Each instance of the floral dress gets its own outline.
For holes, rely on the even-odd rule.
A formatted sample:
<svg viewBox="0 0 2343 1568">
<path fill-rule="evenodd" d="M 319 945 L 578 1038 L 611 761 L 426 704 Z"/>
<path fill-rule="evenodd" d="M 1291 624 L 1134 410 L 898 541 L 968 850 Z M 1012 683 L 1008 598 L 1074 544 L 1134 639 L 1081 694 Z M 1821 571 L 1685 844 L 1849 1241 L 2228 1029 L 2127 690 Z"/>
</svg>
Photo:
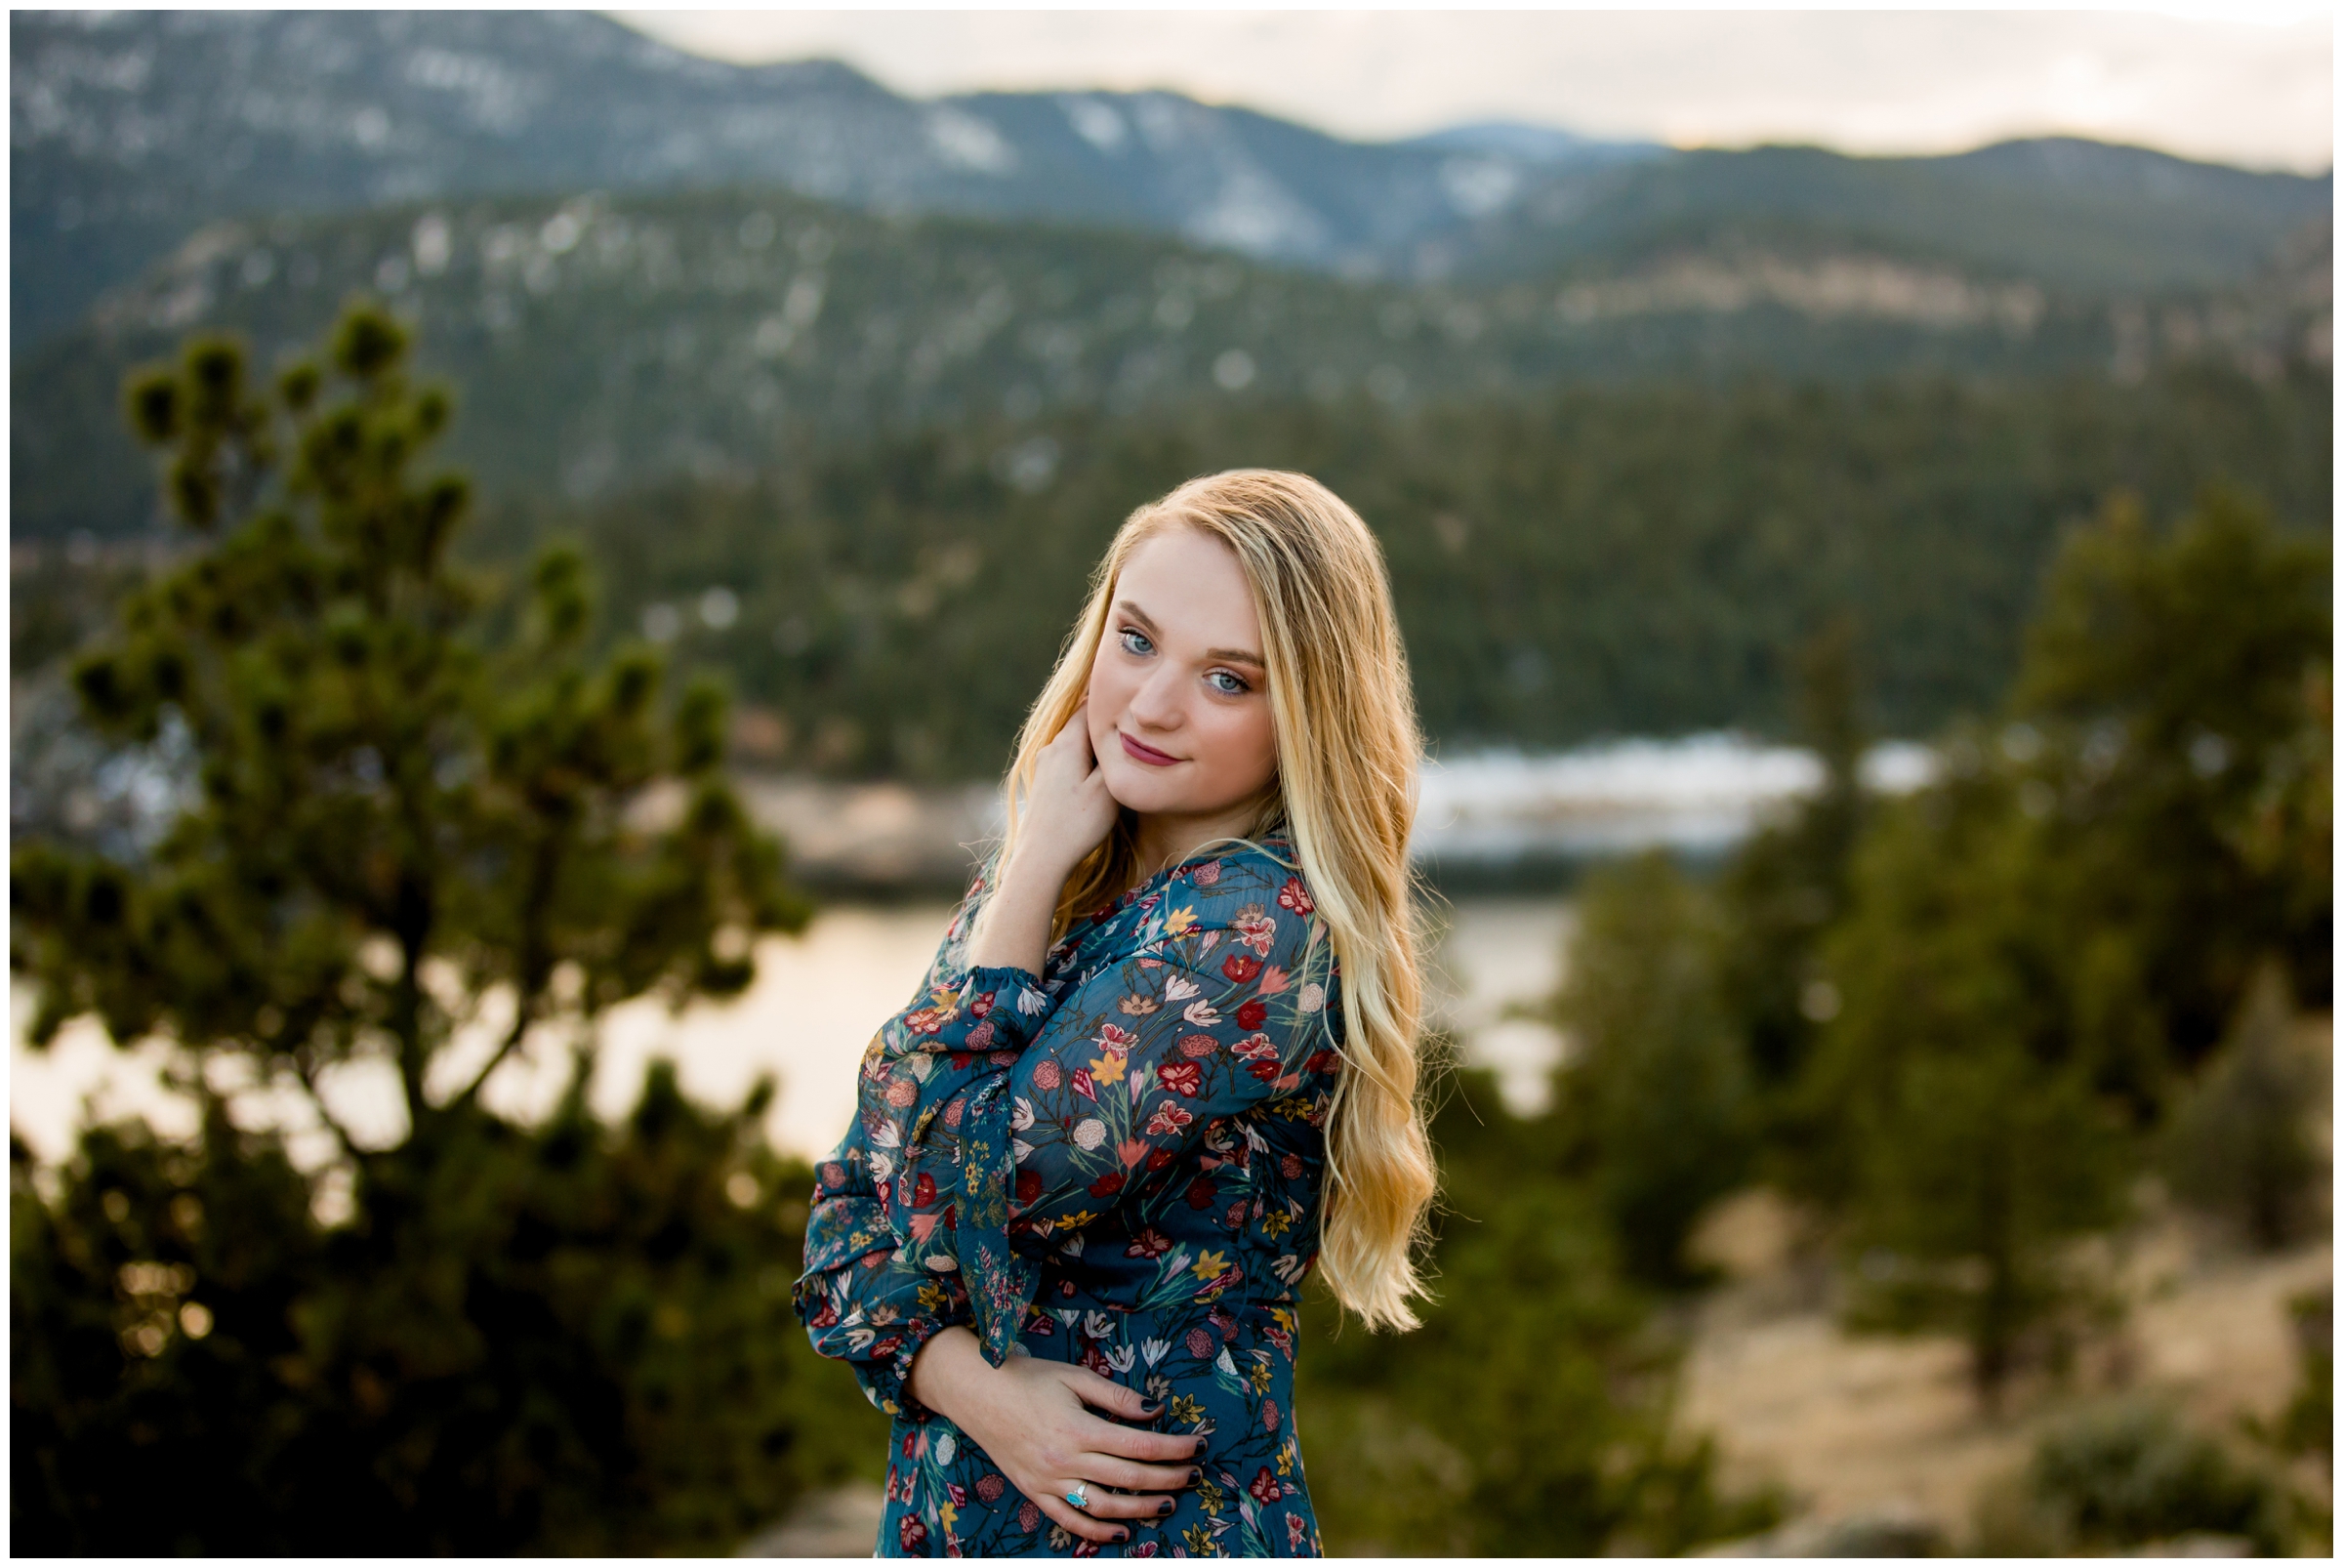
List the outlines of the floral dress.
<svg viewBox="0 0 2343 1568">
<path fill-rule="evenodd" d="M 1172 868 L 1076 923 L 1046 958 L 1044 971 L 966 968 L 964 953 L 986 876 L 970 887 L 914 1004 L 884 1026 L 863 1058 L 855 1125 L 819 1168 L 796 1304 L 818 1351 L 849 1362 L 876 1406 L 892 1417 L 882 1555 L 1318 1555 L 1322 1550 L 1307 1496 L 1292 1408 L 1299 1287 L 1317 1253 L 1326 1117 L 1341 1061 L 1337 966 L 1287 840 L 1274 836 Z M 1202 1481 L 1176 1493 L 1172 1515 L 1127 1522 L 1130 1542 L 1093 1546 L 1048 1520 L 949 1420 L 920 1407 L 904 1385 L 914 1355 L 935 1332 L 952 1323 L 972 1327 L 993 1364 L 1015 1352 L 1081 1364 L 1163 1405 L 1151 1428 L 1206 1436 Z"/>
</svg>

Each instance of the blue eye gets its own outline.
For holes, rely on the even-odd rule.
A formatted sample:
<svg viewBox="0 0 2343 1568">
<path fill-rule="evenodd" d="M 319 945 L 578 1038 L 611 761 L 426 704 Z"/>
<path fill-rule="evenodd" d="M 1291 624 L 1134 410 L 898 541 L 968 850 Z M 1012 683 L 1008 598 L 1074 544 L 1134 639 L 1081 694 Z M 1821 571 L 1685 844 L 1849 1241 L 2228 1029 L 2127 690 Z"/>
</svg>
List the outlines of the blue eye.
<svg viewBox="0 0 2343 1568">
<path fill-rule="evenodd" d="M 1208 680 L 1217 681 L 1224 678 L 1235 684 L 1226 686 L 1214 686 L 1224 694 L 1235 695 L 1244 694 L 1251 689 L 1250 685 L 1240 678 L 1225 670 L 1216 670 L 1208 675 Z"/>
<path fill-rule="evenodd" d="M 1126 628 L 1120 634 L 1126 650 L 1138 655 L 1152 650 L 1152 645 L 1143 634 L 1135 630 Z M 1131 646 L 1134 640 L 1142 646 Z"/>
</svg>

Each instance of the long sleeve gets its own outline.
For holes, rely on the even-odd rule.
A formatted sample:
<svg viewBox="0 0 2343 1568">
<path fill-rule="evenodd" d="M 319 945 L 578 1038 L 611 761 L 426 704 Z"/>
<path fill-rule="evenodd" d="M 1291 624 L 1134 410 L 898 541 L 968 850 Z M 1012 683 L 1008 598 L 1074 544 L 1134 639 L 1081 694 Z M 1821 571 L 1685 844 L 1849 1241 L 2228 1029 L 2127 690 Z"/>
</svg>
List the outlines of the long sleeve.
<svg viewBox="0 0 2343 1568">
<path fill-rule="evenodd" d="M 882 1026 L 865 1057 L 857 1118 L 834 1152 L 818 1165 L 807 1224 L 803 1269 L 793 1290 L 795 1306 L 818 1353 L 847 1362 L 872 1401 L 882 1412 L 925 1418 L 906 1387 L 911 1362 L 929 1338 L 948 1325 L 972 1321 L 967 1294 L 954 1275 L 925 1269 L 901 1255 L 901 1234 L 889 1219 L 888 1205 L 902 1143 L 902 1125 L 885 1113 L 907 1041 L 962 1046 L 984 1024 L 991 1006 L 960 1007 L 958 998 L 1025 993 L 1023 971 L 966 971 L 964 962 L 966 940 L 986 882 L 980 871 L 957 911 L 911 1003 Z"/>
</svg>

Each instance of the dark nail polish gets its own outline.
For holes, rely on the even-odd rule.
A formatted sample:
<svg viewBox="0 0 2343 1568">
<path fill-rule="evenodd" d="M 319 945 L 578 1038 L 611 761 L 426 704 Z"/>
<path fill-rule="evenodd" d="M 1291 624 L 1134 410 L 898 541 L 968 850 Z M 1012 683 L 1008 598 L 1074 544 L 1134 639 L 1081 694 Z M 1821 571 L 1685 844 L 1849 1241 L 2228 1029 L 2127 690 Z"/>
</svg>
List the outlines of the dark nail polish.
<svg viewBox="0 0 2343 1568">
<path fill-rule="evenodd" d="M 1208 1445 L 1207 1439 L 1200 1437 L 1196 1439 L 1195 1453 L 1199 1455 L 1204 1453 Z"/>
<path fill-rule="evenodd" d="M 1159 1515 L 1168 1514 L 1172 1511 L 1174 1506 L 1172 1500 L 1166 1498 L 1161 1501 L 1156 1511 Z"/>
<path fill-rule="evenodd" d="M 1152 1417 L 1160 1413 L 1162 1406 L 1158 1404 L 1142 1404 L 1139 1411 L 1143 1417 Z"/>
<path fill-rule="evenodd" d="M 1114 1538 L 1117 1543 L 1128 1542 L 1130 1533 L 1127 1530 L 1118 1530 Z"/>
<path fill-rule="evenodd" d="M 1191 1467 L 1187 1478 L 1190 1485 L 1200 1482 L 1202 1478 L 1202 1472 L 1200 1467 Z"/>
</svg>

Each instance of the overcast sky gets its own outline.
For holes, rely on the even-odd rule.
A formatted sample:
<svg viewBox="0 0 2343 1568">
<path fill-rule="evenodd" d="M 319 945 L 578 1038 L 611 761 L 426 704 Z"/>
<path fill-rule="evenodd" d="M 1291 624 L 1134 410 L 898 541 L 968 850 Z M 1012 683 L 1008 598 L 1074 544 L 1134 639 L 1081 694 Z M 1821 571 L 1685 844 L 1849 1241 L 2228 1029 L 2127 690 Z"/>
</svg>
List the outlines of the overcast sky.
<svg viewBox="0 0 2343 1568">
<path fill-rule="evenodd" d="M 1382 140 L 1474 119 L 1516 119 L 1606 136 L 1722 146 L 1795 140 L 1865 152 L 1957 150 L 2009 136 L 2066 133 L 2146 144 L 2195 157 L 2312 172 L 2332 166 L 2333 24 L 2325 6 L 2272 0 L 2268 3 L 2147 12 L 944 11 L 616 12 L 618 18 L 678 47 L 727 60 L 760 62 L 822 56 L 844 60 L 896 91 L 920 97 L 980 89 L 1170 88 L 1212 102 L 1244 104 L 1355 138 Z"/>
</svg>

